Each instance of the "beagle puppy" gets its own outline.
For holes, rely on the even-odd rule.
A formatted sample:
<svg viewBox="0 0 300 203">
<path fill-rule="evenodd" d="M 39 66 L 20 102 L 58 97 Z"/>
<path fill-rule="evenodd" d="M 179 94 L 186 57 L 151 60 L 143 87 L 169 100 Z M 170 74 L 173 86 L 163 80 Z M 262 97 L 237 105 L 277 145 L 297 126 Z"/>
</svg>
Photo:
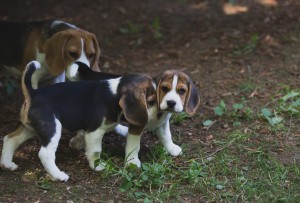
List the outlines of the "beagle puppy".
<svg viewBox="0 0 300 203">
<path fill-rule="evenodd" d="M 41 143 L 41 147 L 38 155 L 45 169 L 53 180 L 64 181 L 68 180 L 69 176 L 58 168 L 55 162 L 55 155 L 63 128 L 72 132 L 80 130 L 85 130 L 85 154 L 91 168 L 97 171 L 104 169 L 105 165 L 102 161 L 99 165 L 95 166 L 95 161 L 100 158 L 102 137 L 105 133 L 114 129 L 123 116 L 129 124 L 126 149 L 126 157 L 127 163 L 132 163 L 138 165 L 138 156 L 140 136 L 149 119 L 149 114 L 153 111 L 156 94 L 154 81 L 148 76 L 140 74 L 130 74 L 112 79 L 100 81 L 83 81 L 60 83 L 34 89 L 31 83 L 31 79 L 36 69 L 41 68 L 40 62 L 34 61 L 28 64 L 23 74 L 22 83 L 22 89 L 25 100 L 20 111 L 20 119 L 21 123 L 15 131 L 5 136 L 3 146 L 1 158 L 1 165 L 10 170 L 15 170 L 18 166 L 12 161 L 14 153 L 19 146 L 27 140 L 35 136 L 39 136 Z"/>
<path fill-rule="evenodd" d="M 186 74 L 177 70 L 167 70 L 156 79 L 156 92 L 155 99 L 148 99 L 148 104 L 153 107 L 148 108 L 148 120 L 144 130 L 154 130 L 160 141 L 163 145 L 167 152 L 173 156 L 177 156 L 182 153 L 182 149 L 172 141 L 172 137 L 170 129 L 170 120 L 172 113 L 178 113 L 184 111 L 191 116 L 194 115 L 200 104 L 200 97 L 198 91 L 191 78 Z M 128 149 L 126 148 L 126 154 L 127 156 L 131 149 L 136 149 L 134 154 L 132 154 L 133 159 L 132 163 L 136 164 L 139 168 L 141 164 L 138 158 L 138 152 L 140 148 L 140 136 L 132 135 L 125 126 L 119 125 L 115 129 L 118 134 L 125 136 L 128 134 L 127 140 L 135 140 L 135 146 Z M 104 73 L 96 73 L 86 67 L 84 69 L 84 64 L 78 64 L 80 65 L 78 70 L 79 74 L 79 78 L 83 78 L 86 80 L 93 80 L 100 81 Z M 70 147 L 79 150 L 85 149 L 84 134 L 79 134 L 70 140 Z M 130 123 L 129 128 L 130 130 Z"/>
<path fill-rule="evenodd" d="M 20 22 L 14 22 L 0 21 L 0 37 L 1 41 L 0 46 L 0 63 L 9 69 L 9 66 L 14 66 L 20 69 L 26 66 L 27 63 L 33 60 L 38 60 L 41 64 L 41 68 L 34 72 L 32 79 L 32 86 L 36 89 L 41 78 L 42 79 L 46 79 L 50 77 L 54 79 L 54 83 L 64 82 L 66 77 L 70 80 L 77 80 L 72 69 L 75 61 L 81 61 L 94 70 L 99 72 L 98 59 L 100 55 L 100 49 L 95 35 L 66 22 L 55 20 L 45 20 L 47 21 L 29 22 L 24 23 Z"/>
</svg>

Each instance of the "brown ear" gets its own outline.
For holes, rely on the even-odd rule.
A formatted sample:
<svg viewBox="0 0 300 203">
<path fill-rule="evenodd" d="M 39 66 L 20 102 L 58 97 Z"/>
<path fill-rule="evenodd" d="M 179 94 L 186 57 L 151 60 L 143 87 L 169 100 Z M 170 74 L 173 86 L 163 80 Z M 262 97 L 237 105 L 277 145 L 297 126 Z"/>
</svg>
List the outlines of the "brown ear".
<svg viewBox="0 0 300 203">
<path fill-rule="evenodd" d="M 190 80 L 189 83 L 189 88 L 186 100 L 185 109 L 186 113 L 190 115 L 190 116 L 194 115 L 196 111 L 199 106 L 200 102 L 200 97 L 197 89 L 195 85 L 194 85 L 192 80 Z"/>
<path fill-rule="evenodd" d="M 160 93 L 161 88 L 160 87 L 162 79 L 161 77 L 157 78 L 156 79 L 156 85 L 157 83 L 156 89 L 157 103 L 158 109 L 160 109 L 160 105 L 161 101 L 160 95 L 161 91 Z"/>
<path fill-rule="evenodd" d="M 47 40 L 44 46 L 44 49 L 46 57 L 46 61 L 49 67 L 49 72 L 53 75 L 58 75 L 65 71 L 66 67 L 66 63 L 64 54 L 65 48 L 66 43 L 70 37 L 68 34 L 61 32 L 55 34 Z"/>
<path fill-rule="evenodd" d="M 127 91 L 121 98 L 119 102 L 119 104 L 123 111 L 125 117 L 127 121 L 131 124 L 144 127 L 147 124 L 148 120 L 147 106 L 146 101 L 146 97 L 145 93 L 141 90 L 132 89 L 132 91 Z"/>
<path fill-rule="evenodd" d="M 95 54 L 94 58 L 91 63 L 91 66 L 92 70 L 100 72 L 100 69 L 98 63 L 99 63 L 99 59 L 101 51 L 96 37 L 93 33 L 92 35 L 92 39 L 95 50 Z"/>
</svg>

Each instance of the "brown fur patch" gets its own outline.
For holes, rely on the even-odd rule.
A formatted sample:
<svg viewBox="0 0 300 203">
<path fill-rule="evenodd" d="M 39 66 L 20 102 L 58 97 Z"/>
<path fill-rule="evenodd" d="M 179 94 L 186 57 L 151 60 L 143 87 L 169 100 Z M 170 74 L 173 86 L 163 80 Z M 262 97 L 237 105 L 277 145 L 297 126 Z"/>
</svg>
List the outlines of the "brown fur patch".
<svg viewBox="0 0 300 203">
<path fill-rule="evenodd" d="M 24 130 L 25 126 L 21 124 L 20 123 L 16 130 L 8 134 L 7 136 L 11 138 L 14 137 L 19 136 L 23 130 Z"/>
<path fill-rule="evenodd" d="M 49 72 L 53 75 L 58 75 L 65 71 L 66 67 L 73 63 L 80 56 L 82 51 L 81 42 L 81 37 L 84 42 L 83 52 L 84 51 L 87 57 L 90 62 L 91 67 L 95 70 L 99 70 L 98 65 L 98 59 L 100 55 L 100 49 L 96 39 L 93 34 L 83 30 L 79 29 L 68 29 L 55 34 L 47 40 L 44 46 L 44 51 L 46 55 L 46 60 L 49 67 Z"/>
<path fill-rule="evenodd" d="M 23 57 L 22 68 L 24 68 L 27 64 L 29 62 L 36 59 L 36 51 L 37 53 L 36 47 L 38 47 L 38 50 L 43 50 L 43 44 L 45 43 L 46 39 L 47 38 L 43 37 L 42 30 L 40 29 L 33 29 L 28 35 L 25 45 L 25 47 Z"/>
</svg>

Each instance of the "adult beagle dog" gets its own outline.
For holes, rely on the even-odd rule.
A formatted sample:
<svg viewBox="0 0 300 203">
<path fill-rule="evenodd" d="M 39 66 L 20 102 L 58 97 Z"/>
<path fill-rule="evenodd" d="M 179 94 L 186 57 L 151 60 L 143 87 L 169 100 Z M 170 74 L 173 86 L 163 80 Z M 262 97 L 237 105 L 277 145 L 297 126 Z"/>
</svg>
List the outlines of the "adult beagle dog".
<svg viewBox="0 0 300 203">
<path fill-rule="evenodd" d="M 14 22 L 0 21 L 0 37 L 1 41 L 0 46 L 0 64 L 1 64 L 9 68 L 9 66 L 14 66 L 20 69 L 26 66 L 27 63 L 33 60 L 38 60 L 41 64 L 41 68 L 34 72 L 32 79 L 32 86 L 36 89 L 40 80 L 44 78 L 50 77 L 54 79 L 54 83 L 64 82 L 66 77 L 70 80 L 76 80 L 73 69 L 74 62 L 81 61 L 94 70 L 99 72 L 98 59 L 100 55 L 100 49 L 95 35 L 66 22 L 55 20 L 44 20 L 46 21 L 30 22 Z"/>
<path fill-rule="evenodd" d="M 38 154 L 41 161 L 45 169 L 53 180 L 67 181 L 70 177 L 58 168 L 55 162 L 55 155 L 61 135 L 62 128 L 74 132 L 81 130 L 85 130 L 85 153 L 91 168 L 100 171 L 105 167 L 104 162 L 95 167 L 95 161 L 100 158 L 102 137 L 107 132 L 112 131 L 119 122 L 120 118 L 124 116 L 129 125 L 126 149 L 126 158 L 127 162 L 137 164 L 138 160 L 137 156 L 140 136 L 149 119 L 148 115 L 152 112 L 154 101 L 156 97 L 155 84 L 151 78 L 145 75 L 139 74 L 130 74 L 112 79 L 100 81 L 83 81 L 60 83 L 55 84 L 33 89 L 31 82 L 31 78 L 34 72 L 40 65 L 36 60 L 28 64 L 24 72 L 22 80 L 22 89 L 25 100 L 20 111 L 20 119 L 21 123 L 15 131 L 5 136 L 3 146 L 1 158 L 1 165 L 10 170 L 15 170 L 18 166 L 12 161 L 15 150 L 23 143 L 36 135 L 40 138 L 41 144 L 41 148 Z"/>
<path fill-rule="evenodd" d="M 154 130 L 160 141 L 163 145 L 167 152 L 173 156 L 177 156 L 182 153 L 182 149 L 172 141 L 172 137 L 170 129 L 170 120 L 172 113 L 178 113 L 184 111 L 191 116 L 194 115 L 200 104 L 200 97 L 198 91 L 190 77 L 186 74 L 177 70 L 167 70 L 156 79 L 156 92 L 155 99 L 149 99 L 148 102 L 151 108 L 148 108 L 148 120 L 144 130 Z M 140 136 L 132 135 L 125 126 L 119 125 L 115 129 L 118 134 L 125 136 L 128 134 L 128 139 L 134 140 L 135 146 L 129 149 L 136 149 L 132 155 L 133 163 L 139 167 L 141 164 L 138 158 L 138 152 L 140 148 Z M 78 70 L 79 74 L 79 78 L 86 80 L 92 80 L 99 81 L 104 77 L 110 77 L 102 72 L 96 73 L 84 66 L 84 64 L 76 63 L 80 65 Z M 70 140 L 70 147 L 80 150 L 85 148 L 84 134 L 79 134 Z M 126 157 L 130 151 L 130 150 L 126 148 Z M 130 129 L 130 123 L 129 125 L 129 131 Z"/>
</svg>

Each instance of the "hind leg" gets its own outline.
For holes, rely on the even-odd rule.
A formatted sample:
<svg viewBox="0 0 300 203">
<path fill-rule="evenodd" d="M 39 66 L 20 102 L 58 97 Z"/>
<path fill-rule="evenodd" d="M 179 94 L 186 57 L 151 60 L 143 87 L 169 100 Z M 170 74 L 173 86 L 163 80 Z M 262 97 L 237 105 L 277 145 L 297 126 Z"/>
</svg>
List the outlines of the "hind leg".
<svg viewBox="0 0 300 203">
<path fill-rule="evenodd" d="M 96 130 L 95 131 L 88 133 L 85 134 L 85 142 L 86 146 L 85 151 L 86 156 L 89 162 L 90 167 L 95 170 L 98 171 L 100 171 L 104 169 L 105 167 L 105 163 L 103 162 L 99 162 L 101 163 L 97 166 L 95 166 L 95 161 L 99 159 L 100 159 L 100 155 L 102 150 L 102 139 L 106 131 L 100 128 Z"/>
<path fill-rule="evenodd" d="M 11 170 L 15 170 L 19 167 L 13 162 L 12 163 L 13 156 L 17 148 L 23 143 L 29 139 L 35 136 L 35 132 L 33 131 L 31 131 L 24 126 L 25 125 L 20 124 L 18 128 L 13 132 L 5 136 L 4 138 L 1 160 L 1 165 L 2 165 L 6 168 Z"/>
<path fill-rule="evenodd" d="M 85 148 L 85 143 L 84 139 L 85 135 L 86 132 L 82 131 L 78 131 L 80 132 L 77 132 L 76 136 L 71 139 L 69 143 L 69 145 L 72 149 L 81 150 Z M 118 124 L 115 128 L 114 130 L 115 132 L 123 137 L 126 137 L 128 133 L 128 127 L 120 124 Z"/>
<path fill-rule="evenodd" d="M 61 171 L 60 170 L 57 166 L 55 162 L 56 157 L 55 155 L 61 135 L 62 127 L 61 123 L 56 119 L 55 120 L 55 129 L 54 133 L 49 142 L 46 146 L 43 145 L 40 150 L 38 155 L 45 169 L 48 173 L 53 181 L 66 181 L 70 178 L 69 177 L 65 172 Z"/>
</svg>

